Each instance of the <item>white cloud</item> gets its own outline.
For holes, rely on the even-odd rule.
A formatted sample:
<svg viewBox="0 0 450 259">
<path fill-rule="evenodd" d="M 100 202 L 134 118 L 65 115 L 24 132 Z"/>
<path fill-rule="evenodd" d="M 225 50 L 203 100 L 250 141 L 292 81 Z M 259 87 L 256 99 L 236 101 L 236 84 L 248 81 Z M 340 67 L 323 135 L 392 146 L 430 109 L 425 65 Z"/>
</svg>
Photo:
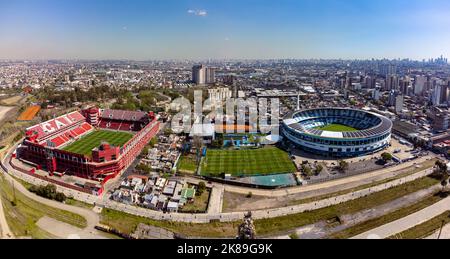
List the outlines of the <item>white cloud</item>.
<svg viewBox="0 0 450 259">
<path fill-rule="evenodd" d="M 196 15 L 201 16 L 207 16 L 207 12 L 205 10 L 201 10 L 197 12 Z"/>
<path fill-rule="evenodd" d="M 205 17 L 208 14 L 206 10 L 197 10 L 189 9 L 187 12 L 192 15 Z"/>
</svg>

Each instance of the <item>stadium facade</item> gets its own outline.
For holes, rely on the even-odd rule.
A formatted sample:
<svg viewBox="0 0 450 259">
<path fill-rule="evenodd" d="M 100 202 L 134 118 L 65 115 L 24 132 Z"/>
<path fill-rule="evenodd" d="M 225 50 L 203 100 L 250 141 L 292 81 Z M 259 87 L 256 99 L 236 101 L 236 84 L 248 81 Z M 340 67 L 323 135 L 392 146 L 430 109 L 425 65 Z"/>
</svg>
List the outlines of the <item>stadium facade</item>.
<svg viewBox="0 0 450 259">
<path fill-rule="evenodd" d="M 282 123 L 281 128 L 282 135 L 301 149 L 314 154 L 330 157 L 340 158 L 361 156 L 374 153 L 384 149 L 390 145 L 392 128 L 393 124 L 391 120 L 383 116 L 366 111 L 344 108 L 319 108 L 292 112 L 285 116 Z M 319 129 L 334 124 L 354 128 L 354 131 L 329 131 Z"/>
<path fill-rule="evenodd" d="M 65 174 L 103 182 L 115 177 L 128 167 L 142 151 L 149 142 L 159 131 L 159 121 L 153 113 L 138 112 L 93 108 L 80 111 L 76 111 L 31 127 L 26 130 L 26 138 L 18 148 L 16 154 L 17 158 L 39 169 L 47 170 L 51 175 Z M 116 132 L 128 132 L 133 135 L 123 146 L 114 146 L 109 143 L 103 142 L 92 150 L 89 155 L 64 151 L 64 148 L 79 141 L 97 130 Z"/>
</svg>

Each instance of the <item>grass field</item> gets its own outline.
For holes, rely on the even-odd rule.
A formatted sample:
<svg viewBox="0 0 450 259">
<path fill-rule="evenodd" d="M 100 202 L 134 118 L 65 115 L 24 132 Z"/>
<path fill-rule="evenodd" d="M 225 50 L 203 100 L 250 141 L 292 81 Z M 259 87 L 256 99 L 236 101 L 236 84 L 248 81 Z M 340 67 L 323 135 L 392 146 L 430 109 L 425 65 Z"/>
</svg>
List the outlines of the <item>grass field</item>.
<svg viewBox="0 0 450 259">
<path fill-rule="evenodd" d="M 197 165 L 196 158 L 194 155 L 188 154 L 190 155 L 184 155 L 181 157 L 179 162 L 177 166 L 179 171 L 183 173 L 185 173 L 194 174 L 197 170 Z"/>
<path fill-rule="evenodd" d="M 339 132 L 350 132 L 357 131 L 357 129 L 345 125 L 339 124 L 331 124 L 321 127 L 317 127 L 316 129 L 324 131 Z"/>
<path fill-rule="evenodd" d="M 0 198 L 2 201 L 4 207 L 5 215 L 8 224 L 15 236 L 20 237 L 31 237 L 37 239 L 55 238 L 54 236 L 37 226 L 36 223 L 39 219 L 45 216 L 50 217 L 57 220 L 74 226 L 80 228 L 85 228 L 87 225 L 86 219 L 79 215 L 68 211 L 58 209 L 35 201 L 27 197 L 18 191 L 14 191 L 13 186 L 2 176 L 0 176 Z"/>
<path fill-rule="evenodd" d="M 103 130 L 99 130 L 91 133 L 70 145 L 64 148 L 63 150 L 74 153 L 78 154 L 87 155 L 91 155 L 91 150 L 99 146 L 104 141 L 105 141 L 112 145 L 117 146 L 121 146 L 125 144 L 129 140 L 134 136 L 130 133 L 122 132 L 116 132 Z"/>
<path fill-rule="evenodd" d="M 440 182 L 429 177 L 425 177 L 414 181 L 358 199 L 329 207 L 302 213 L 267 219 L 261 219 L 255 220 L 256 234 L 261 237 L 278 234 L 284 234 L 291 231 L 296 228 L 322 221 L 348 214 L 353 214 L 359 211 L 378 206 L 420 190 L 428 188 Z M 206 224 L 199 224 L 179 222 L 159 221 L 143 218 L 121 212 L 108 209 L 103 209 L 101 216 L 101 223 L 112 227 L 125 233 L 132 233 L 140 223 L 161 227 L 184 235 L 196 237 L 220 237 L 229 238 L 235 236 L 237 228 L 243 221 L 229 222 L 214 222 Z"/>
<path fill-rule="evenodd" d="M 296 168 L 286 152 L 274 147 L 266 148 L 251 150 L 208 150 L 207 155 L 203 162 L 201 169 L 202 175 L 206 175 L 217 176 L 223 173 L 230 174 L 235 176 L 248 175 L 263 175 L 281 173 L 291 173 L 296 171 Z"/>
</svg>

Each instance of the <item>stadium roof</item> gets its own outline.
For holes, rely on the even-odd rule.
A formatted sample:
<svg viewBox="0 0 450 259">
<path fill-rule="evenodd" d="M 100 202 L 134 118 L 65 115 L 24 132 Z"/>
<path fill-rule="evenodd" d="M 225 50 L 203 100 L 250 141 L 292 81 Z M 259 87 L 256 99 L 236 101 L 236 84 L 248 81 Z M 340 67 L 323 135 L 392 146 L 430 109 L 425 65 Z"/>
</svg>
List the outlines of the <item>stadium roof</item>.
<svg viewBox="0 0 450 259">
<path fill-rule="evenodd" d="M 318 136 L 326 138 L 347 139 L 360 139 L 379 135 L 384 134 L 391 131 L 393 124 L 391 120 L 381 115 L 369 112 L 363 110 L 359 110 L 344 108 L 318 108 L 316 109 L 305 110 L 299 111 L 294 111 L 287 114 L 283 120 L 283 124 L 295 130 L 306 134 Z M 319 112 L 324 110 L 338 110 L 357 111 L 369 114 L 376 117 L 380 119 L 379 123 L 373 127 L 366 129 L 357 131 L 347 132 L 339 132 L 325 131 L 317 129 L 311 129 L 305 128 L 301 123 L 305 120 L 323 117 L 327 117 L 329 115 Z M 305 118 L 297 118 L 296 115 L 301 113 L 315 110 L 319 111 L 317 117 Z"/>
</svg>

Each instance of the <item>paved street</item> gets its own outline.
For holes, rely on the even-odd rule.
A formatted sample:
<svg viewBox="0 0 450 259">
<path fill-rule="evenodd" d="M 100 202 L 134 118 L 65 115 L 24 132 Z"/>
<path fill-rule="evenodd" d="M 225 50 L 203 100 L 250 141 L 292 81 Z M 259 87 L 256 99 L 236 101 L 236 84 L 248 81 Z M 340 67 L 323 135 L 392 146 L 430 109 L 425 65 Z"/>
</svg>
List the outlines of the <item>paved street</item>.
<svg viewBox="0 0 450 259">
<path fill-rule="evenodd" d="M 335 226 L 331 226 L 324 221 L 321 221 L 314 224 L 301 227 L 295 230 L 295 231 L 300 239 L 319 239 L 344 230 L 348 228 L 372 219 L 377 218 L 405 207 L 410 206 L 427 197 L 436 193 L 441 188 L 440 183 L 430 188 L 418 191 L 383 204 L 360 211 L 353 214 L 341 215 L 340 219 L 342 223 Z M 288 235 L 281 235 L 274 238 L 281 239 L 289 238 Z"/>
<path fill-rule="evenodd" d="M 228 185 L 225 186 L 225 191 L 243 194 L 247 195 L 250 191 L 256 196 L 279 197 L 301 193 L 310 192 L 314 192 L 316 193 L 324 189 L 335 188 L 330 190 L 329 192 L 335 192 L 341 190 L 343 185 L 346 189 L 351 188 L 356 186 L 360 186 L 363 180 L 365 183 L 370 182 L 377 181 L 396 176 L 398 171 L 416 165 L 433 158 L 429 156 L 427 157 L 422 157 L 412 161 L 410 161 L 394 167 L 390 167 L 368 173 L 326 182 L 318 184 L 275 190 L 265 190 L 240 187 Z"/>
<path fill-rule="evenodd" d="M 99 233 L 95 228 L 98 223 L 100 219 L 99 215 L 93 211 L 88 209 L 68 205 L 58 202 L 40 197 L 30 192 L 21 184 L 8 174 L 4 172 L 5 179 L 11 183 L 14 182 L 14 187 L 15 185 L 17 191 L 21 192 L 23 194 L 27 197 L 32 199 L 40 203 L 56 208 L 74 213 L 80 215 L 86 219 L 87 223 L 87 227 L 83 231 L 87 234 L 95 235 Z"/>
<path fill-rule="evenodd" d="M 449 210 L 450 206 L 450 197 L 439 202 L 420 211 L 403 218 L 379 227 L 359 235 L 352 238 L 355 239 L 382 239 L 387 238 L 394 235 L 402 232 L 415 226 L 425 222 Z"/>
<path fill-rule="evenodd" d="M 1 233 L 0 238 L 6 239 L 11 238 L 15 237 L 9 228 L 9 227 L 6 220 L 2 203 L 2 200 L 0 196 L 0 235 Z"/>
<path fill-rule="evenodd" d="M 211 206 L 206 214 L 192 214 L 172 213 L 168 214 L 161 212 L 137 207 L 109 200 L 79 192 L 58 186 L 58 189 L 67 195 L 75 197 L 77 199 L 91 204 L 95 203 L 100 206 L 125 212 L 134 215 L 141 216 L 157 220 L 167 220 L 179 222 L 208 223 L 212 220 L 218 220 L 223 222 L 240 221 L 244 216 L 245 212 L 236 212 L 222 213 L 221 211 L 222 197 L 224 195 L 213 195 L 213 206 Z M 394 187 L 423 177 L 432 173 L 432 170 L 430 169 L 392 181 L 388 183 L 335 197 L 309 203 L 290 206 L 280 208 L 257 210 L 253 211 L 254 218 L 258 219 L 278 217 L 314 210 L 338 204 L 366 196 L 370 194 Z M 10 167 L 7 163 L 3 163 L 8 167 L 9 172 L 14 174 L 18 177 L 35 184 L 40 179 L 28 179 L 33 177 L 16 171 Z M 294 191 L 298 191 L 304 188 L 318 188 L 315 186 L 307 186 L 299 188 L 287 190 L 271 191 L 274 192 L 284 192 L 285 194 Z M 98 222 L 98 214 L 97 218 L 92 220 L 92 222 Z M 339 182 L 347 179 L 342 179 L 334 182 Z M 337 184 L 335 183 L 323 183 L 326 184 Z M 380 174 L 376 172 L 371 174 Z M 252 190 L 256 192 L 261 190 Z"/>
</svg>

